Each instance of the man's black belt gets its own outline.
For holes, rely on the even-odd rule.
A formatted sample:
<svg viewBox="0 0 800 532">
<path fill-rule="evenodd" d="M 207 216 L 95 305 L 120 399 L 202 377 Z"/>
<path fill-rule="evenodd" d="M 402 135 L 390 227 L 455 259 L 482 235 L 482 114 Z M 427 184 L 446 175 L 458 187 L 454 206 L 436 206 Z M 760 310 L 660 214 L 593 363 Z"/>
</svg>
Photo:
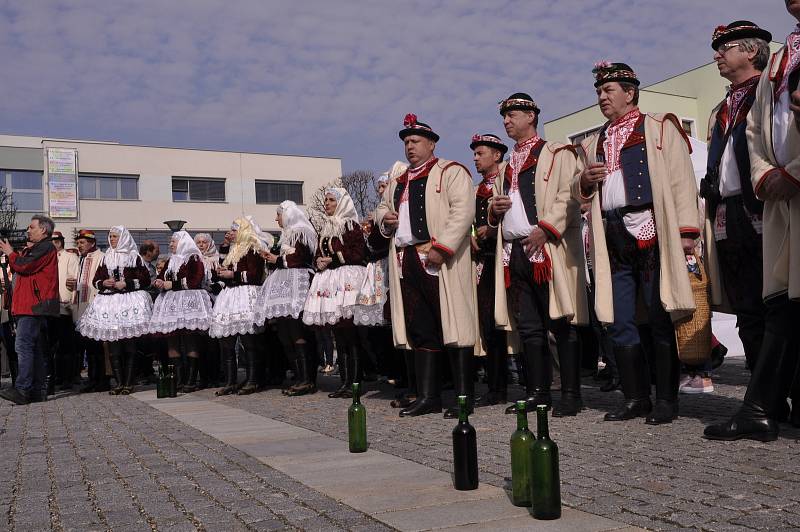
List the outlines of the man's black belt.
<svg viewBox="0 0 800 532">
<path fill-rule="evenodd" d="M 609 213 L 614 213 L 620 218 L 628 214 L 645 211 L 653 208 L 653 203 L 647 203 L 647 204 L 632 206 L 626 206 L 615 209 L 606 210 L 602 211 L 602 218 L 606 218 Z"/>
</svg>

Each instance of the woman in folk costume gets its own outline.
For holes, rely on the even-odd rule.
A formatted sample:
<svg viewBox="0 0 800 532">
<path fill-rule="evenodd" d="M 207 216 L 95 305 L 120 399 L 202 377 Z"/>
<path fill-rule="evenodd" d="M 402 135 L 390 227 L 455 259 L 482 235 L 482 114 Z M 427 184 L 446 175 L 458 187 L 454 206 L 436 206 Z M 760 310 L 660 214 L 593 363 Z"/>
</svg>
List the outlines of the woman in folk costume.
<svg viewBox="0 0 800 532">
<path fill-rule="evenodd" d="M 209 233 L 199 233 L 194 236 L 194 241 L 200 253 L 201 259 L 204 265 L 206 272 L 206 277 L 210 279 L 212 272 L 220 265 L 220 254 L 212 237 Z"/>
<path fill-rule="evenodd" d="M 150 276 L 133 238 L 125 227 L 115 226 L 108 232 L 109 248 L 106 252 L 92 282 L 98 293 L 78 323 L 78 332 L 83 336 L 99 341 L 105 341 L 110 351 L 112 366 L 117 382 L 117 387 L 109 392 L 113 395 L 126 395 L 132 393 L 135 369 L 136 349 L 135 338 L 148 333 L 152 309 L 152 300 L 146 289 L 150 284 Z"/>
<path fill-rule="evenodd" d="M 275 219 L 282 231 L 278 246 L 278 254 L 271 252 L 266 253 L 266 261 L 276 268 L 267 278 L 261 290 L 256 305 L 259 313 L 259 324 L 266 320 L 275 319 L 279 339 L 296 375 L 297 383 L 284 390 L 285 394 L 290 396 L 303 395 L 316 392 L 316 377 L 317 371 L 316 352 L 311 349 L 305 339 L 304 326 L 300 318 L 309 292 L 312 265 L 317 248 L 317 234 L 304 212 L 292 201 L 286 200 L 279 205 Z"/>
<path fill-rule="evenodd" d="M 364 264 L 366 250 L 363 233 L 353 201 L 344 188 L 328 188 L 325 193 L 324 203 L 326 216 L 319 236 L 320 240 L 315 256 L 315 266 L 319 273 L 314 277 L 303 313 L 303 322 L 309 325 L 335 325 L 334 334 L 336 340 L 342 386 L 328 396 L 333 397 L 348 397 L 352 395 L 351 384 L 358 379 L 360 342 L 352 320 L 357 302 L 357 297 L 366 272 Z"/>
<path fill-rule="evenodd" d="M 198 388 L 217 387 L 220 374 L 220 361 L 219 340 L 204 335 L 201 340 L 203 345 L 201 352 Z M 220 254 L 212 236 L 208 233 L 199 233 L 195 235 L 194 240 L 200 252 L 205 269 L 204 289 L 209 293 L 213 307 L 215 296 L 210 290 L 210 281 L 213 271 L 220 265 Z"/>
<path fill-rule="evenodd" d="M 264 275 L 264 262 L 258 253 L 264 246 L 253 224 L 245 217 L 235 220 L 231 227 L 232 244 L 224 262 L 212 272 L 212 288 L 217 294 L 213 309 L 209 336 L 220 339 L 220 347 L 225 369 L 226 385 L 215 394 L 226 395 L 237 392 L 243 396 L 257 391 L 257 367 L 259 360 L 257 356 L 256 333 L 260 332 L 255 304 Z M 241 338 L 242 345 L 246 353 L 247 367 L 247 379 L 241 390 L 237 385 L 237 361 L 235 348 L 237 336 Z"/>
<path fill-rule="evenodd" d="M 169 246 L 171 254 L 166 268 L 160 272 L 154 284 L 161 292 L 154 303 L 150 326 L 150 333 L 167 335 L 168 355 L 169 359 L 178 369 L 180 376 L 180 365 L 181 350 L 186 353 L 188 365 L 188 378 L 183 386 L 182 392 L 187 393 L 195 391 L 203 334 L 209 327 L 211 322 L 212 304 L 207 291 L 203 289 L 206 272 L 199 249 L 189 234 L 185 230 L 173 233 Z M 185 382 L 179 377 L 179 382 Z"/>
</svg>

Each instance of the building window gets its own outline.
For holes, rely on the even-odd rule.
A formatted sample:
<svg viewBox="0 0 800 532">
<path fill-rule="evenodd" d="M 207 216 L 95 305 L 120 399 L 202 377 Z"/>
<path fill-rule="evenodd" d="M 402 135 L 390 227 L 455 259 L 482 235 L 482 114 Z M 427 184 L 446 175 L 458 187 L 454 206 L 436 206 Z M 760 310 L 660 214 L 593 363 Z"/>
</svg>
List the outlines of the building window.
<svg viewBox="0 0 800 532">
<path fill-rule="evenodd" d="M 204 179 L 172 177 L 172 197 L 174 202 L 225 202 L 225 179 Z"/>
<path fill-rule="evenodd" d="M 138 200 L 138 176 L 115 175 L 105 174 L 79 174 L 79 195 L 80 199 L 118 200 Z"/>
<path fill-rule="evenodd" d="M 693 136 L 693 129 L 694 121 L 689 119 L 681 119 L 681 124 L 683 129 L 688 136 Z"/>
<path fill-rule="evenodd" d="M 303 204 L 303 199 L 302 182 L 280 181 L 255 181 L 256 201 L 257 204 L 278 204 L 286 200 L 291 200 L 298 204 Z"/>
<path fill-rule="evenodd" d="M 599 131 L 603 126 L 598 126 L 589 130 L 573 135 L 569 136 L 569 140 L 572 145 L 579 145 L 585 139 L 591 136 Z"/>
<path fill-rule="evenodd" d="M 38 171 L 0 170 L 0 186 L 4 186 L 11 195 L 11 198 L 18 212 L 43 212 L 43 173 Z"/>
</svg>

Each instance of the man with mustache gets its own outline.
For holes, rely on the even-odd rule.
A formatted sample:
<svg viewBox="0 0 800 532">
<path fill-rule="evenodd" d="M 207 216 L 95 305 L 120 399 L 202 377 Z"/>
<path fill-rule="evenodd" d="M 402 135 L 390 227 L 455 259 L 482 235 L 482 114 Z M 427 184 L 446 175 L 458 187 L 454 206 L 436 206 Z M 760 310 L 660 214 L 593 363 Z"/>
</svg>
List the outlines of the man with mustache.
<svg viewBox="0 0 800 532">
<path fill-rule="evenodd" d="M 690 157 L 689 141 L 676 116 L 671 114 L 642 114 L 638 107 L 638 77 L 628 64 L 603 62 L 594 65 L 595 86 L 601 111 L 608 121 L 599 132 L 584 140 L 582 146 L 585 168 L 577 175 L 573 185 L 573 196 L 580 201 L 591 200 L 590 242 L 596 283 L 595 307 L 599 321 L 608 323 L 625 400 L 623 405 L 605 416 L 606 421 L 619 421 L 645 416 L 648 424 L 670 423 L 677 417 L 679 369 L 673 321 L 690 315 L 696 307 L 687 271 L 687 255 L 694 253 L 695 239 L 700 235 L 696 183 Z M 637 324 L 637 310 L 644 310 L 652 333 L 656 383 L 656 403 L 654 409 L 650 399 L 650 375 Z M 636 309 L 639 295 L 646 308 Z"/>
</svg>

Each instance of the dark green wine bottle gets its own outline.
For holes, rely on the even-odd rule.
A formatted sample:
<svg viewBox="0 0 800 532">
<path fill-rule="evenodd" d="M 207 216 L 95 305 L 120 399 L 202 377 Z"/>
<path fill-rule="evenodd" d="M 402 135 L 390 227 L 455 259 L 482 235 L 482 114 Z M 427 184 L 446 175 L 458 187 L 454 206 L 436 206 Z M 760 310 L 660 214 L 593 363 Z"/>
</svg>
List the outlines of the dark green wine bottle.
<svg viewBox="0 0 800 532">
<path fill-rule="evenodd" d="M 558 519 L 561 515 L 560 479 L 559 471 L 558 449 L 556 444 L 549 438 L 548 423 L 548 405 L 537 405 L 537 430 L 538 436 L 531 448 L 532 473 L 531 480 L 531 499 L 534 518 L 540 519 Z"/>
<path fill-rule="evenodd" d="M 169 396 L 168 389 L 166 377 L 163 365 L 159 363 L 159 371 L 157 387 L 157 398 L 164 398 Z"/>
<path fill-rule="evenodd" d="M 357 453 L 366 452 L 367 446 L 366 409 L 360 401 L 360 383 L 353 383 L 352 387 L 353 397 L 353 401 L 348 410 L 348 427 L 349 449 L 351 453 Z"/>
<path fill-rule="evenodd" d="M 528 422 L 526 414 L 526 400 L 521 400 L 516 402 L 517 414 L 517 429 L 511 436 L 512 501 L 515 506 L 531 506 L 532 446 L 536 439 L 528 428 Z"/>
<path fill-rule="evenodd" d="M 473 426 L 469 423 L 468 418 L 467 396 L 462 395 L 458 397 L 459 415 L 459 422 L 452 432 L 454 464 L 454 485 L 456 490 L 473 490 L 479 488 L 476 432 Z"/>
<path fill-rule="evenodd" d="M 168 366 L 167 379 L 168 397 L 172 398 L 177 397 L 177 376 L 174 365 L 170 364 Z"/>
</svg>

